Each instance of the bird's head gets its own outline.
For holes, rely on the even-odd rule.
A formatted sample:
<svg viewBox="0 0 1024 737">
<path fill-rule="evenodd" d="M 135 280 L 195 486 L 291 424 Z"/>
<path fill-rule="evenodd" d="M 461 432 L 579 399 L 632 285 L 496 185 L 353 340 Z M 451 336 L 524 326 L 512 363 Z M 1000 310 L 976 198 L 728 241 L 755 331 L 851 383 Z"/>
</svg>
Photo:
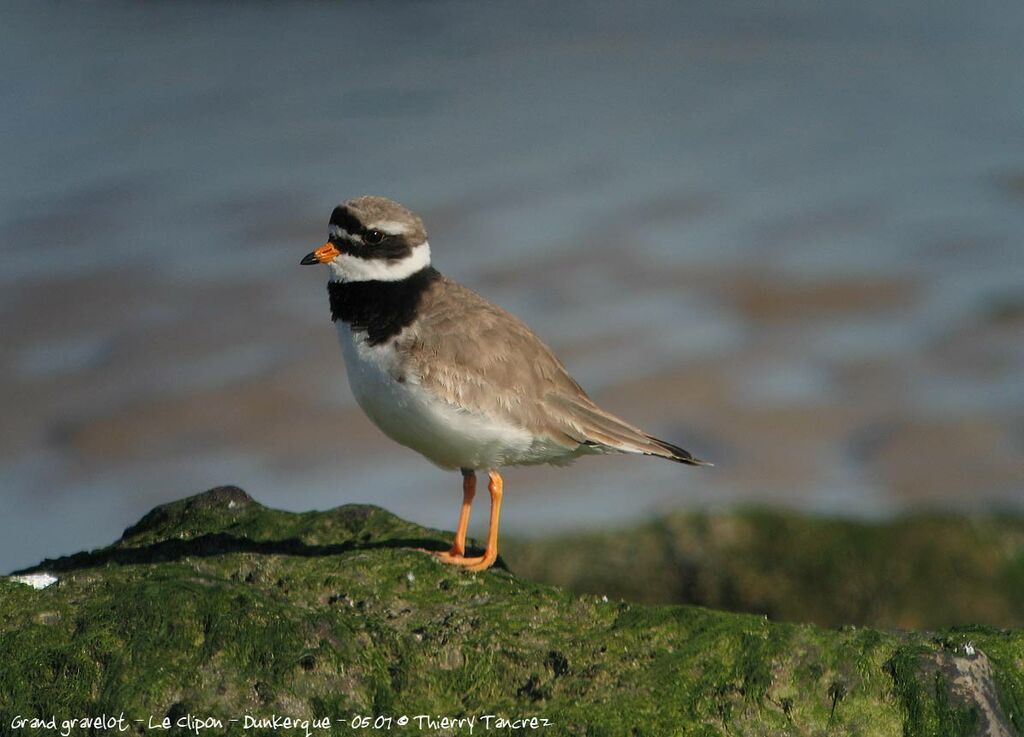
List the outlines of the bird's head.
<svg viewBox="0 0 1024 737">
<path fill-rule="evenodd" d="M 363 196 L 346 202 L 335 208 L 330 218 L 328 242 L 302 258 L 302 265 L 326 264 L 330 268 L 332 281 L 352 282 L 361 281 L 400 281 L 430 265 L 430 250 L 425 229 L 419 217 L 403 206 L 387 198 L 374 196 Z"/>
</svg>

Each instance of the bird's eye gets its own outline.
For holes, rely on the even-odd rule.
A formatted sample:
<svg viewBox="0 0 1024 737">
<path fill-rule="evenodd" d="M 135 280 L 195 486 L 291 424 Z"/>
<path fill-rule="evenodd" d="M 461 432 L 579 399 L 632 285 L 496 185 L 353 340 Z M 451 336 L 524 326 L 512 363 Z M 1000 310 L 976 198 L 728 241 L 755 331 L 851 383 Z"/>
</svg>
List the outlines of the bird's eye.
<svg viewBox="0 0 1024 737">
<path fill-rule="evenodd" d="M 384 238 L 384 233 L 379 230 L 374 229 L 367 231 L 364 235 L 364 241 L 369 244 L 379 244 Z"/>
</svg>

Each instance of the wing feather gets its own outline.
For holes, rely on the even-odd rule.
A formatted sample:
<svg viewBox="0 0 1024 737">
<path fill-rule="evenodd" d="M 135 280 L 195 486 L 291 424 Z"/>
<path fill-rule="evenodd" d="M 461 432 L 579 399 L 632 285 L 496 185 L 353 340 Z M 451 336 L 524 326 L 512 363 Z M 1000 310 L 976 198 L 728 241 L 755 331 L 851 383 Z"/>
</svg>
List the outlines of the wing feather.
<svg viewBox="0 0 1024 737">
<path fill-rule="evenodd" d="M 690 464 L 703 463 L 682 449 L 657 439 L 596 406 L 551 350 L 519 319 L 465 287 L 445 277 L 424 294 L 415 328 L 407 333 L 402 347 L 419 382 L 444 400 L 465 411 L 497 417 L 572 450 L 585 446 L 606 450 L 655 455 Z"/>
</svg>

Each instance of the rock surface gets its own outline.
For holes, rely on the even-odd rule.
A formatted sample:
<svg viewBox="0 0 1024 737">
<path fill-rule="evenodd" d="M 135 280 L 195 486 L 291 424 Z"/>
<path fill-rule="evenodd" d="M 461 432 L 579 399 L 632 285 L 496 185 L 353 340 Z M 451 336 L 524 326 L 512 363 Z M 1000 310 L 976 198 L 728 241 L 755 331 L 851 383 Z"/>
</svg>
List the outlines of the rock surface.
<svg viewBox="0 0 1024 737">
<path fill-rule="evenodd" d="M 110 547 L 42 563 L 28 573 L 50 572 L 59 580 L 43 590 L 0 577 L 0 734 L 60 733 L 16 727 L 16 720 L 125 714 L 128 733 L 165 733 L 148 728 L 150 721 L 214 718 L 224 721 L 204 734 L 304 734 L 298 729 L 242 728 L 244 717 L 330 718 L 332 730 L 311 728 L 312 734 L 470 734 L 468 726 L 430 727 L 415 717 L 477 718 L 473 734 L 614 735 L 929 735 L 1020 734 L 1024 723 L 1024 634 L 983 628 L 961 628 L 940 633 L 897 633 L 850 627 L 832 630 L 698 608 L 633 604 L 523 580 L 501 567 L 477 575 L 442 565 L 413 548 L 445 549 L 449 535 L 417 526 L 373 506 L 351 506 L 299 515 L 266 508 L 235 487 L 224 487 L 152 510 Z M 484 728 L 484 715 L 550 720 L 548 727 Z M 355 730 L 351 720 L 359 716 L 393 718 L 390 728 Z"/>
<path fill-rule="evenodd" d="M 914 515 L 883 521 L 820 518 L 781 511 L 753 510 L 736 512 L 672 514 L 624 529 L 561 535 L 557 539 L 507 540 L 502 550 L 515 571 L 522 577 L 564 587 L 580 593 L 598 593 L 643 603 L 695 604 L 718 609 L 764 614 L 774 619 L 831 626 L 850 625 L 906 629 L 931 629 L 978 624 L 1014 628 L 1024 627 L 1024 519 L 1014 516 Z"/>
</svg>

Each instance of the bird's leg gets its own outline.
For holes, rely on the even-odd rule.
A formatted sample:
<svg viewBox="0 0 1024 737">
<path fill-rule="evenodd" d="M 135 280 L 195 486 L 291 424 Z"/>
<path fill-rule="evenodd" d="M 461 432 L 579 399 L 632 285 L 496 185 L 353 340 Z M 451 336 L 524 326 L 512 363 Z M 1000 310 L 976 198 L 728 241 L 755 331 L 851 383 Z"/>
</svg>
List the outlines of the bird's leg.
<svg viewBox="0 0 1024 737">
<path fill-rule="evenodd" d="M 498 471 L 492 469 L 489 473 L 489 483 L 488 488 L 491 499 L 490 522 L 486 549 L 483 556 L 473 557 L 455 556 L 448 553 L 435 553 L 443 562 L 464 566 L 473 571 L 480 571 L 490 567 L 496 561 L 498 552 L 498 536 L 500 509 L 503 492 L 503 480 Z"/>
<path fill-rule="evenodd" d="M 498 553 L 498 537 L 500 510 L 503 493 L 503 480 L 499 472 L 493 469 L 489 473 L 489 483 L 488 488 L 491 499 L 491 505 L 488 537 L 484 557 L 471 560 L 475 561 L 469 566 L 469 570 L 478 571 L 488 568 L 496 561 Z"/>
<path fill-rule="evenodd" d="M 449 551 L 435 554 L 446 562 L 456 563 L 458 559 L 462 559 L 465 555 L 465 543 L 472 503 L 475 495 L 476 485 L 476 473 L 471 469 L 462 469 L 463 479 L 463 500 L 458 525 L 452 546 Z"/>
<path fill-rule="evenodd" d="M 453 555 L 460 556 L 465 556 L 465 544 L 472 503 L 474 499 L 476 488 L 476 473 L 471 469 L 463 469 L 463 498 L 458 525 L 452 548 L 449 552 Z"/>
</svg>

